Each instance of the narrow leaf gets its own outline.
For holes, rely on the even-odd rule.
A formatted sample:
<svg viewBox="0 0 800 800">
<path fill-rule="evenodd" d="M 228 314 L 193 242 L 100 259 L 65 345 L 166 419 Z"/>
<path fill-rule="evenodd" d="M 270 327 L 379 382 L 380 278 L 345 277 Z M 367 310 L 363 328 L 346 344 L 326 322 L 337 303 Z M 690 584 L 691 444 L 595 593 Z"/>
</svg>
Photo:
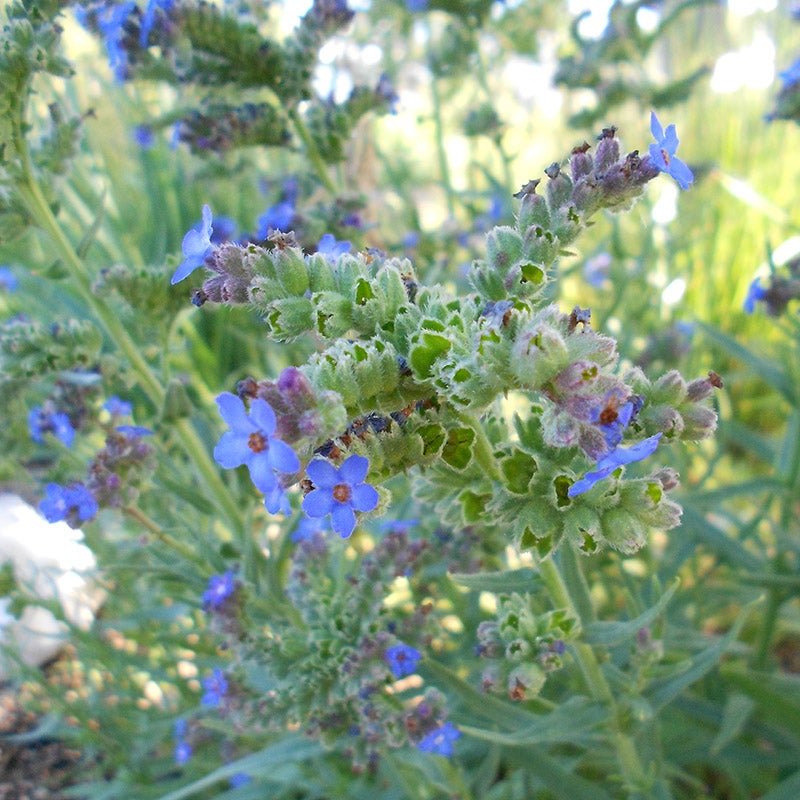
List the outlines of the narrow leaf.
<svg viewBox="0 0 800 800">
<path fill-rule="evenodd" d="M 449 573 L 450 580 L 471 590 L 478 591 L 485 591 L 495 593 L 506 593 L 532 591 L 540 584 L 539 576 L 533 569 L 527 567 L 519 569 L 486 573 Z"/>
</svg>

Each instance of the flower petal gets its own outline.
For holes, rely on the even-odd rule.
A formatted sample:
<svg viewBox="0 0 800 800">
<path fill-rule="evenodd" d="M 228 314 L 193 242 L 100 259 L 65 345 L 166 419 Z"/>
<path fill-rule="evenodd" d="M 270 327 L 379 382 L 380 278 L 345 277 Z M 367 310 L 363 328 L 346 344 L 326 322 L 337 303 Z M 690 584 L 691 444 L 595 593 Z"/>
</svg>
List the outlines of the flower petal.
<svg viewBox="0 0 800 800">
<path fill-rule="evenodd" d="M 306 471 L 308 476 L 317 488 L 331 488 L 342 481 L 339 476 L 339 471 L 334 468 L 330 463 L 323 459 L 313 459 L 307 466 Z"/>
<path fill-rule="evenodd" d="M 352 533 L 356 524 L 356 519 L 355 514 L 351 507 L 342 503 L 338 503 L 333 509 L 331 513 L 331 528 L 343 538 L 348 538 Z"/>
<path fill-rule="evenodd" d="M 366 477 L 369 466 L 369 460 L 365 457 L 353 454 L 346 459 L 339 468 L 339 474 L 342 481 L 354 486 L 363 482 Z"/>
<path fill-rule="evenodd" d="M 228 392 L 219 395 L 216 399 L 219 409 L 220 414 L 224 422 L 235 432 L 242 435 L 248 435 L 257 430 L 256 426 L 250 419 L 247 414 L 243 401 L 237 396 Z"/>
<path fill-rule="evenodd" d="M 659 143 L 664 139 L 664 130 L 655 113 L 656 112 L 651 111 L 651 115 L 650 130 L 653 137 Z"/>
<path fill-rule="evenodd" d="M 328 488 L 319 488 L 311 491 L 302 501 L 302 507 L 307 516 L 314 518 L 323 517 L 330 513 L 334 505 L 334 501 L 332 493 Z"/>
<path fill-rule="evenodd" d="M 250 410 L 250 418 L 260 431 L 267 436 L 271 436 L 274 432 L 276 427 L 276 418 L 273 410 L 267 401 L 261 398 L 257 398 L 251 401 Z"/>
<path fill-rule="evenodd" d="M 231 431 L 225 431 L 214 449 L 213 455 L 216 462 L 226 469 L 232 469 L 248 462 L 254 452 L 249 448 L 247 438 L 241 434 Z"/>
<path fill-rule="evenodd" d="M 270 492 L 265 495 L 265 500 L 264 504 L 268 512 L 272 514 L 282 513 L 285 515 L 291 515 L 291 506 L 288 497 L 283 489 L 277 482 L 274 487 Z"/>
<path fill-rule="evenodd" d="M 667 172 L 669 168 L 661 148 L 656 144 L 651 144 L 649 147 L 649 153 L 655 167 L 662 172 Z"/>
<path fill-rule="evenodd" d="M 276 474 L 270 465 L 266 453 L 262 452 L 251 457 L 248 463 L 251 479 L 254 485 L 265 495 L 273 491 L 275 487 L 278 483 Z"/>
<path fill-rule="evenodd" d="M 678 183 L 683 190 L 688 189 L 690 184 L 694 181 L 694 176 L 690 168 L 681 160 L 673 156 L 670 161 L 668 172 Z"/>
<path fill-rule="evenodd" d="M 350 503 L 353 509 L 363 512 L 373 511 L 377 506 L 379 501 L 379 495 L 376 489 L 369 484 L 362 484 L 352 487 L 352 495 Z"/>
<path fill-rule="evenodd" d="M 279 439 L 272 438 L 269 440 L 268 459 L 269 463 L 272 468 L 281 472 L 288 473 L 292 473 L 297 472 L 300 468 L 300 462 L 298 457 L 290 445 Z"/>
<path fill-rule="evenodd" d="M 663 149 L 665 149 L 670 156 L 674 155 L 677 149 L 679 142 L 677 135 L 675 124 L 669 124 L 666 130 L 663 138 L 660 143 Z"/>
</svg>

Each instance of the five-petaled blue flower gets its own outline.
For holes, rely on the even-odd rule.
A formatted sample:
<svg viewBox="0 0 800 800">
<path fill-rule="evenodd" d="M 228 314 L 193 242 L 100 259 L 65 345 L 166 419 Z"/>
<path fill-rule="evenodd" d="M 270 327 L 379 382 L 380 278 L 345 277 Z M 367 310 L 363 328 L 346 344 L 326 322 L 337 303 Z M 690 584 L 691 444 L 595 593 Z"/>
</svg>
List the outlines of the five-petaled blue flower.
<svg viewBox="0 0 800 800">
<path fill-rule="evenodd" d="M 365 457 L 353 454 L 346 459 L 338 469 L 323 459 L 315 459 L 307 465 L 307 474 L 316 487 L 304 499 L 302 505 L 306 514 L 311 517 L 321 517 L 331 514 L 331 527 L 343 538 L 350 537 L 356 525 L 355 511 L 365 512 L 374 510 L 378 504 L 379 498 L 377 490 L 372 486 L 363 482 L 368 472 L 369 460 Z"/>
<path fill-rule="evenodd" d="M 193 271 L 203 265 L 207 257 L 212 251 L 211 235 L 213 231 L 212 222 L 212 213 L 209 205 L 204 205 L 202 211 L 202 221 L 199 226 L 187 232 L 182 242 L 182 252 L 184 259 L 173 274 L 171 281 L 173 285 L 188 277 Z"/>
<path fill-rule="evenodd" d="M 743 306 L 744 311 L 749 314 L 754 313 L 756 301 L 757 302 L 765 300 L 767 294 L 767 290 L 760 286 L 760 278 L 756 277 L 750 284 Z"/>
<path fill-rule="evenodd" d="M 223 419 L 231 429 L 223 434 L 214 451 L 214 458 L 222 467 L 229 469 L 247 464 L 254 485 L 265 495 L 265 505 L 270 513 L 286 512 L 288 503 L 276 473 L 294 473 L 300 469 L 300 461 L 290 445 L 274 436 L 277 423 L 273 410 L 265 400 L 257 398 L 252 401 L 249 416 L 241 399 L 231 393 L 223 393 L 216 398 Z"/>
<path fill-rule="evenodd" d="M 49 523 L 53 523 L 64 520 L 73 515 L 81 522 L 87 521 L 94 517 L 98 511 L 98 504 L 93 494 L 84 484 L 76 483 L 65 487 L 51 482 L 46 488 L 46 496 L 40 503 L 39 508 Z"/>
<path fill-rule="evenodd" d="M 618 467 L 643 460 L 651 455 L 656 449 L 662 433 L 660 432 L 627 448 L 619 447 L 599 460 L 595 470 L 587 473 L 584 477 L 571 485 L 567 491 L 568 497 L 574 497 L 587 491 L 600 481 L 612 474 Z"/>
<path fill-rule="evenodd" d="M 229 570 L 220 575 L 213 575 L 209 580 L 207 588 L 202 595 L 201 599 L 205 608 L 219 609 L 234 592 L 236 588 L 235 575 L 232 570 Z"/>
<path fill-rule="evenodd" d="M 228 690 L 228 684 L 223 671 L 219 668 L 215 668 L 210 676 L 204 679 L 202 683 L 205 693 L 201 700 L 202 705 L 214 707 L 219 705 Z"/>
<path fill-rule="evenodd" d="M 102 406 L 103 409 L 113 416 L 118 416 L 123 417 L 131 415 L 133 408 L 131 403 L 122 399 L 115 395 L 111 395 Z"/>
<path fill-rule="evenodd" d="M 448 757 L 453 756 L 453 743 L 463 734 L 449 722 L 438 728 L 432 731 L 423 738 L 418 744 L 418 749 L 424 752 L 434 753 Z"/>
<path fill-rule="evenodd" d="M 649 145 L 649 151 L 652 162 L 659 171 L 664 172 L 673 177 L 682 189 L 687 190 L 694 179 L 691 169 L 675 155 L 679 142 L 674 124 L 668 126 L 665 132 L 655 113 L 651 111 L 651 121 L 650 130 L 657 143 Z"/>
<path fill-rule="evenodd" d="M 317 247 L 317 252 L 325 256 L 329 262 L 334 262 L 342 255 L 350 251 L 352 244 L 348 241 L 337 241 L 335 237 L 330 233 L 326 233 L 320 240 Z"/>
<path fill-rule="evenodd" d="M 73 445 L 75 431 L 67 414 L 63 412 L 47 412 L 41 407 L 33 407 L 28 415 L 28 422 L 31 439 L 36 442 L 44 443 L 44 432 L 50 432 L 69 449 Z"/>
<path fill-rule="evenodd" d="M 401 643 L 388 648 L 385 653 L 385 659 L 395 677 L 400 678 L 410 675 L 414 673 L 422 655 L 418 650 L 404 643 Z"/>
</svg>

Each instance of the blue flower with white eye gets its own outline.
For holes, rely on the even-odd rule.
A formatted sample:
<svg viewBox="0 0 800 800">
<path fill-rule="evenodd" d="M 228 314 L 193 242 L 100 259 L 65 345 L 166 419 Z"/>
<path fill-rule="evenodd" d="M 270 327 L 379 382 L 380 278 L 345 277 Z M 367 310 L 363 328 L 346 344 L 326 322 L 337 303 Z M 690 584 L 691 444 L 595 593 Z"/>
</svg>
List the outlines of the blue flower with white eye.
<svg viewBox="0 0 800 800">
<path fill-rule="evenodd" d="M 270 513 L 281 511 L 288 514 L 288 503 L 276 473 L 294 473 L 300 469 L 300 461 L 290 445 L 275 437 L 277 422 L 274 412 L 269 404 L 261 398 L 253 399 L 248 416 L 242 399 L 230 393 L 223 393 L 216 398 L 222 418 L 232 429 L 223 434 L 214 450 L 214 458 L 223 468 L 230 469 L 247 464 L 254 485 L 267 496 L 265 504 Z"/>
<path fill-rule="evenodd" d="M 620 466 L 640 461 L 650 456 L 656 449 L 663 433 L 660 432 L 627 448 L 618 447 L 598 461 L 595 470 L 587 473 L 584 477 L 571 485 L 566 494 L 571 498 L 579 495 L 591 489 L 595 484 L 609 476 Z"/>
<path fill-rule="evenodd" d="M 650 157 L 655 167 L 660 171 L 668 174 L 673 177 L 682 189 L 687 190 L 694 179 L 691 169 L 675 155 L 679 142 L 674 124 L 670 125 L 664 130 L 655 113 L 651 111 L 651 132 L 656 142 L 649 146 Z"/>
<path fill-rule="evenodd" d="M 453 744 L 457 739 L 461 737 L 462 733 L 449 722 L 448 722 L 426 735 L 417 745 L 418 749 L 424 752 L 437 754 L 449 757 L 453 755 Z"/>
<path fill-rule="evenodd" d="M 85 485 L 78 483 L 65 487 L 51 482 L 46 488 L 46 497 L 39 503 L 39 508 L 49 523 L 53 523 L 73 517 L 80 522 L 85 522 L 91 519 L 97 514 L 99 507 L 94 495 Z"/>
<path fill-rule="evenodd" d="M 418 664 L 422 657 L 419 650 L 403 643 L 387 648 L 384 657 L 391 670 L 395 677 L 400 678 L 405 677 L 414 673 Z"/>
<path fill-rule="evenodd" d="M 201 596 L 204 608 L 209 609 L 218 609 L 222 607 L 227 599 L 232 596 L 236 588 L 235 573 L 231 570 L 225 571 L 225 573 L 211 576 L 206 589 Z"/>
<path fill-rule="evenodd" d="M 377 490 L 369 484 L 364 483 L 369 467 L 369 460 L 365 457 L 353 454 L 346 459 L 338 469 L 323 459 L 315 459 L 308 464 L 307 473 L 315 487 L 304 499 L 302 504 L 304 512 L 311 518 L 323 517 L 331 514 L 331 528 L 343 538 L 348 538 L 352 533 L 356 524 L 355 511 L 365 512 L 373 510 L 378 506 L 379 498 Z"/>
<path fill-rule="evenodd" d="M 765 301 L 767 294 L 767 290 L 760 286 L 760 278 L 756 277 L 750 284 L 743 306 L 744 311 L 749 314 L 754 313 L 756 302 Z"/>
<path fill-rule="evenodd" d="M 202 211 L 202 220 L 199 226 L 187 232 L 182 242 L 182 252 L 184 259 L 172 276 L 171 283 L 173 285 L 185 279 L 196 269 L 204 265 L 206 259 L 213 249 L 211 237 L 213 231 L 212 222 L 212 213 L 209 205 L 204 205 Z"/>
</svg>

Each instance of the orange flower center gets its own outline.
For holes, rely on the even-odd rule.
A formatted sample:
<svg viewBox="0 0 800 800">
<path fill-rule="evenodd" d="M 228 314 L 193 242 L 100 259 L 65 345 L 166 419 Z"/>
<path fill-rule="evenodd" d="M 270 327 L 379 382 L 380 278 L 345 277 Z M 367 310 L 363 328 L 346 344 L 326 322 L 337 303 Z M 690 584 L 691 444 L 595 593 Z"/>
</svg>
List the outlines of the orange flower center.
<svg viewBox="0 0 800 800">
<path fill-rule="evenodd" d="M 352 492 L 350 486 L 347 484 L 337 484 L 333 489 L 332 493 L 334 498 L 341 503 L 346 503 L 352 498 Z"/>
<path fill-rule="evenodd" d="M 670 163 L 670 157 L 668 153 L 662 147 L 661 152 L 663 157 L 666 164 L 669 165 Z"/>
<path fill-rule="evenodd" d="M 248 440 L 248 447 L 255 453 L 259 453 L 267 449 L 268 445 L 267 438 L 263 436 L 260 432 L 254 432 L 249 435 Z"/>
</svg>

